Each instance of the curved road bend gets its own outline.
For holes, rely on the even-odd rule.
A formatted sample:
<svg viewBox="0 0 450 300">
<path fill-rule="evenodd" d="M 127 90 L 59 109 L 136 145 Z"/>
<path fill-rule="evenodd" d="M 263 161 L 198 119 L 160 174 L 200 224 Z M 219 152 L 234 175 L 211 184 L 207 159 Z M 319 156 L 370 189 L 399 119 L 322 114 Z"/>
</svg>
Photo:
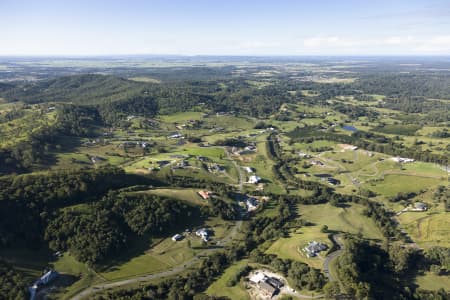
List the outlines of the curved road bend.
<svg viewBox="0 0 450 300">
<path fill-rule="evenodd" d="M 323 266 L 323 270 L 329 281 L 336 281 L 337 279 L 332 276 L 329 269 L 329 265 L 332 260 L 342 254 L 345 248 L 344 244 L 342 242 L 339 238 L 340 238 L 340 234 L 335 234 L 331 236 L 331 238 L 335 244 L 336 243 L 339 247 L 339 249 L 329 254 L 325 259 Z"/>
</svg>

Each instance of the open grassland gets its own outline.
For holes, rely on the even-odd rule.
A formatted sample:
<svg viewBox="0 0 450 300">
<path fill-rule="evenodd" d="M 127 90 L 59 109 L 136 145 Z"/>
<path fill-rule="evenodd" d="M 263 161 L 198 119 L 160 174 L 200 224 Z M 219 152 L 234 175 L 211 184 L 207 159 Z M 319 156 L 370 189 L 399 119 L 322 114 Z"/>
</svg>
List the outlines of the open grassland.
<svg viewBox="0 0 450 300">
<path fill-rule="evenodd" d="M 437 275 L 430 272 L 426 272 L 424 275 L 420 275 L 416 277 L 415 283 L 419 285 L 420 288 L 426 290 L 435 291 L 441 289 L 443 289 L 450 293 L 450 276 L 446 275 Z"/>
<path fill-rule="evenodd" d="M 396 174 L 394 175 L 385 175 L 383 181 L 373 182 L 373 181 L 366 185 L 367 188 L 373 191 L 378 194 L 386 197 L 390 197 L 396 195 L 400 192 L 413 192 L 417 193 L 421 191 L 440 184 L 445 184 L 445 180 L 425 177 L 421 177 L 412 175 L 404 175 Z"/>
<path fill-rule="evenodd" d="M 222 116 L 211 116 L 203 120 L 210 126 L 217 128 L 221 127 L 227 130 L 237 131 L 246 130 L 252 129 L 254 127 L 255 121 L 248 117 L 239 117 L 227 115 Z"/>
<path fill-rule="evenodd" d="M 325 255 L 326 255 L 326 251 L 321 252 L 321 254 L 315 257 L 308 258 L 302 249 L 312 240 L 324 243 L 331 247 L 332 244 L 328 237 L 328 234 L 320 231 L 321 226 L 317 225 L 300 228 L 291 232 L 288 238 L 281 238 L 277 240 L 267 249 L 266 253 L 270 254 L 274 254 L 283 259 L 290 259 L 303 262 L 317 269 L 322 269 Z"/>
<path fill-rule="evenodd" d="M 322 78 L 315 78 L 311 81 L 318 83 L 351 83 L 355 81 L 357 79 L 355 78 L 348 78 L 330 77 L 324 78 L 326 77 Z"/>
<path fill-rule="evenodd" d="M 450 213 L 444 211 L 442 207 L 435 207 L 426 212 L 408 212 L 404 213 L 397 218 L 403 227 L 414 241 L 422 247 L 427 248 L 434 246 L 450 247 Z"/>
<path fill-rule="evenodd" d="M 144 76 L 140 77 L 132 77 L 127 79 L 138 82 L 155 83 L 161 83 L 161 81 L 157 79 L 151 77 L 147 77 Z"/>
<path fill-rule="evenodd" d="M 171 123 L 177 122 L 180 123 L 185 122 L 189 120 L 199 120 L 203 117 L 201 112 L 180 112 L 182 113 L 178 113 L 169 115 L 164 115 L 159 117 L 160 120 L 164 122 Z"/>
<path fill-rule="evenodd" d="M 248 260 L 245 259 L 238 262 L 227 268 L 219 278 L 206 290 L 206 294 L 217 297 L 227 297 L 231 299 L 241 300 L 250 299 L 249 295 L 242 286 L 238 283 L 234 286 L 228 286 L 227 283 L 240 269 L 248 264 Z"/>
<path fill-rule="evenodd" d="M 146 193 L 173 198 L 188 202 L 192 204 L 199 205 L 208 205 L 208 202 L 202 199 L 197 192 L 201 189 L 185 189 L 171 188 L 169 189 L 154 189 L 142 192 L 140 193 Z"/>
<path fill-rule="evenodd" d="M 384 238 L 378 228 L 372 220 L 362 214 L 365 206 L 353 203 L 352 204 L 348 204 L 342 207 L 336 207 L 329 204 L 307 205 L 299 205 L 298 210 L 298 214 L 305 220 L 313 223 L 318 226 L 327 225 L 330 231 L 344 232 L 352 234 L 356 234 L 360 233 L 367 238 L 380 240 Z"/>
<path fill-rule="evenodd" d="M 76 292 L 104 279 L 99 276 L 91 269 L 85 264 L 79 262 L 72 256 L 68 253 L 66 253 L 56 261 L 53 266 L 62 276 L 57 280 L 62 281 L 60 286 L 57 290 L 55 294 L 62 299 L 70 299 Z M 67 283 L 63 281 L 67 281 Z"/>
</svg>

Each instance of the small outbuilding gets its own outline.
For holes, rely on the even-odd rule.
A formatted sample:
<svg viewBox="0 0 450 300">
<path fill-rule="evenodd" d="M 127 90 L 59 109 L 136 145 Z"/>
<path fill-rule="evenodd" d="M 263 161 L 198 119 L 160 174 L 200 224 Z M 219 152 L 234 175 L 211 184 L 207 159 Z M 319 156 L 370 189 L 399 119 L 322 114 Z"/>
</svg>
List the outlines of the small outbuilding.
<svg viewBox="0 0 450 300">
<path fill-rule="evenodd" d="M 415 202 L 414 205 L 414 209 L 418 211 L 426 211 L 427 209 L 427 205 L 425 203 L 421 202 Z"/>
<path fill-rule="evenodd" d="M 172 238 L 172 240 L 176 242 L 177 241 L 179 241 L 183 239 L 183 236 L 180 234 L 175 234 Z"/>
<path fill-rule="evenodd" d="M 249 177 L 249 181 L 248 182 L 252 184 L 256 184 L 260 182 L 261 180 L 261 178 L 259 176 L 253 175 Z"/>
</svg>

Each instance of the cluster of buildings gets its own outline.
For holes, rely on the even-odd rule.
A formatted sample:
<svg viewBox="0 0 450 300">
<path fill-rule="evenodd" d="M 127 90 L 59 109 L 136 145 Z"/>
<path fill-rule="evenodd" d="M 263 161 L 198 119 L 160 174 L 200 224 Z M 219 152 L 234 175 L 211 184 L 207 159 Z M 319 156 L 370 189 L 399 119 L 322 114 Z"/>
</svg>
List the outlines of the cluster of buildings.
<svg viewBox="0 0 450 300">
<path fill-rule="evenodd" d="M 181 133 L 177 132 L 173 133 L 168 136 L 168 138 L 173 139 L 184 139 L 184 137 Z"/>
<path fill-rule="evenodd" d="M 262 178 L 256 175 L 250 175 L 248 181 L 248 183 L 252 184 L 256 184 L 260 183 L 261 179 Z M 242 168 L 249 174 L 251 174 L 255 172 L 255 170 L 253 168 L 246 166 Z"/>
<path fill-rule="evenodd" d="M 398 157 L 394 157 L 390 158 L 395 162 L 400 163 L 411 163 L 415 161 L 414 159 L 408 158 L 399 157 L 397 156 Z"/>
<path fill-rule="evenodd" d="M 267 275 L 263 272 L 255 272 L 254 274 L 250 276 L 249 281 L 256 286 L 263 295 L 270 298 L 279 293 L 280 289 L 284 286 L 284 284 L 282 280 L 276 277 Z"/>
<path fill-rule="evenodd" d="M 200 228 L 195 232 L 196 236 L 200 237 L 204 242 L 208 242 L 212 233 L 213 232 L 209 229 L 205 228 Z M 172 238 L 173 241 L 176 242 L 183 240 L 185 237 L 185 235 L 181 234 L 175 234 Z M 185 232 L 186 235 L 188 235 L 192 232 L 188 229 L 186 229 Z"/>
<path fill-rule="evenodd" d="M 306 253 L 307 257 L 315 257 L 318 253 L 327 249 L 329 247 L 325 244 L 320 242 L 313 241 L 310 241 L 308 244 L 303 250 Z"/>
<path fill-rule="evenodd" d="M 308 154 L 304 152 L 300 151 L 298 153 L 299 157 L 308 159 L 311 158 L 311 155 Z"/>
<path fill-rule="evenodd" d="M 342 144 L 340 145 L 343 150 L 349 150 L 354 151 L 358 149 L 358 147 L 353 145 L 347 144 Z"/>
<path fill-rule="evenodd" d="M 245 201 L 245 205 L 246 207 L 248 212 L 249 212 L 253 211 L 257 209 L 260 203 L 259 200 L 253 197 L 248 197 Z"/>
<path fill-rule="evenodd" d="M 140 147 L 145 149 L 146 148 L 150 146 L 149 142 L 145 141 L 123 141 L 119 146 L 119 147 L 126 148 Z"/>
<path fill-rule="evenodd" d="M 226 169 L 222 166 L 218 164 L 214 163 L 211 163 L 207 165 L 207 168 L 208 172 L 212 173 L 219 172 L 224 172 L 225 170 Z"/>
<path fill-rule="evenodd" d="M 245 148 L 232 147 L 231 152 L 235 155 L 241 156 L 239 155 L 253 154 L 257 152 L 257 148 L 255 144 L 250 144 L 250 145 L 243 147 Z"/>
<path fill-rule="evenodd" d="M 258 184 L 261 180 L 261 177 L 255 175 L 251 175 L 249 178 L 248 183 L 254 184 Z"/>
<path fill-rule="evenodd" d="M 210 230 L 209 230 L 205 228 L 201 228 L 196 231 L 196 235 L 199 237 L 205 242 L 209 241 Z"/>
<path fill-rule="evenodd" d="M 311 160 L 309 161 L 311 165 L 324 166 L 324 163 L 322 161 L 318 160 Z"/>
</svg>

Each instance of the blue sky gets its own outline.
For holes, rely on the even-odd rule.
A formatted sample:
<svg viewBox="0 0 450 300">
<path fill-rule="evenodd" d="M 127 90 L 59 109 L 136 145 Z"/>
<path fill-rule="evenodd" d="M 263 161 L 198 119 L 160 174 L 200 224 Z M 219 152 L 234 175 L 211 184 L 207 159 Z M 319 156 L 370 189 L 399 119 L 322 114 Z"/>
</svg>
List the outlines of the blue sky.
<svg viewBox="0 0 450 300">
<path fill-rule="evenodd" d="M 131 54 L 227 55 L 450 55 L 450 0 L 366 0 L 278 0 L 274 1 L 236 0 L 217 1 L 213 0 L 124 0 L 120 1 L 110 0 L 0 0 L 0 55 L 106 55 Z"/>
</svg>

